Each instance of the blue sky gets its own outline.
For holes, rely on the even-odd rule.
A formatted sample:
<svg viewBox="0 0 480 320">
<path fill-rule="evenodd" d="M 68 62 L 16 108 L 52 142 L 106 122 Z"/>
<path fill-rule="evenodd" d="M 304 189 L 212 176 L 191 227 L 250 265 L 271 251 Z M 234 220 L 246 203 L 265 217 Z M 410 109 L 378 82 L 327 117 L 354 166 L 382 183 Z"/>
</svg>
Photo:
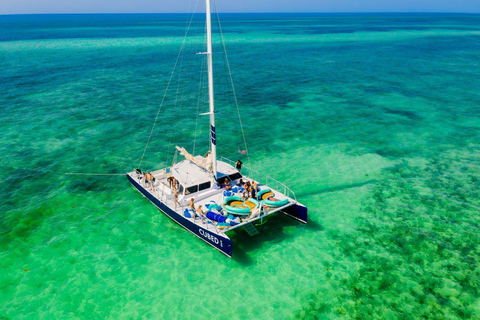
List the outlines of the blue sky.
<svg viewBox="0 0 480 320">
<path fill-rule="evenodd" d="M 220 12 L 459 12 L 480 13 L 480 0 L 292 0 L 216 0 Z M 190 12 L 189 7 L 193 6 L 196 0 L 0 0 L 0 14 L 49 13 L 157 13 Z M 203 0 L 199 0 L 202 5 Z"/>
</svg>

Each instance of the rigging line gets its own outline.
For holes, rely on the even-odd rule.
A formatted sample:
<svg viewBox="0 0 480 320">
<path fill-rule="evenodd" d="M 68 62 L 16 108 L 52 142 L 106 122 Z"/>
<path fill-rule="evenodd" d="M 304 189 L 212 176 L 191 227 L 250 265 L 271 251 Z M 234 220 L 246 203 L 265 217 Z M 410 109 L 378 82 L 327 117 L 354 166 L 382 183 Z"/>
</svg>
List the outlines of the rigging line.
<svg viewBox="0 0 480 320">
<path fill-rule="evenodd" d="M 175 98 L 175 103 L 174 116 L 182 116 L 181 112 L 184 105 L 184 101 L 187 89 L 188 79 L 190 79 L 191 69 L 193 63 L 192 60 L 194 59 L 189 59 L 185 60 L 185 55 L 189 46 L 187 42 L 183 50 L 181 60 L 179 72 L 177 82 L 177 86 Z M 167 163 L 170 159 L 170 150 L 175 149 L 171 146 L 173 137 L 172 132 L 176 134 L 177 130 L 179 121 L 175 121 L 170 134 L 169 141 L 169 146 L 167 154 Z M 189 32 L 192 34 L 191 38 L 195 38 L 195 36 L 198 32 L 198 24 L 194 23 L 195 27 L 193 32 Z M 172 158 L 172 166 L 175 162 L 175 156 L 178 152 L 176 149 Z M 194 52 L 196 52 L 196 44 L 194 40 L 193 43 Z M 181 81 L 182 77 L 185 73 L 184 80 L 186 81 Z M 182 141 L 174 141 L 172 142 L 176 144 Z"/>
<path fill-rule="evenodd" d="M 179 112 L 181 111 L 182 107 L 183 105 L 184 107 L 184 101 L 186 94 L 188 97 L 187 88 L 188 81 L 184 81 L 181 90 L 181 94 L 179 106 Z M 185 79 L 191 79 L 190 75 L 191 75 L 192 71 L 191 71 L 193 63 L 193 59 L 188 59 L 186 65 L 187 66 L 183 69 L 186 69 L 185 74 Z M 197 49 L 195 41 L 193 41 L 193 46 L 192 44 L 195 53 L 197 52 L 196 49 Z M 195 28 L 194 34 L 195 36 L 198 32 L 198 23 Z M 178 122 L 175 123 L 175 129 L 178 125 Z M 184 52 L 186 51 L 184 48 Z M 194 35 L 193 38 L 195 37 Z"/>
<path fill-rule="evenodd" d="M 168 82 L 165 92 L 155 118 L 154 123 L 151 130 L 145 147 L 140 161 L 138 167 L 141 167 L 145 154 L 152 136 L 155 127 L 158 119 L 158 117 L 163 106 L 164 101 L 169 88 L 181 53 L 185 45 L 187 35 L 199 2 L 199 0 L 197 0 L 194 11 L 193 12 L 183 39 L 182 45 L 176 59 L 176 61 Z"/>
<path fill-rule="evenodd" d="M 216 0 L 213 0 L 213 2 L 217 18 L 217 22 L 219 27 L 220 35 L 223 48 L 225 55 L 225 59 L 226 61 L 231 85 L 238 116 L 241 130 L 244 143 L 249 166 L 251 167 L 250 154 L 249 152 L 245 135 L 239 107 L 236 93 L 234 85 L 233 78 L 230 65 L 229 63 L 227 51 L 225 43 L 222 29 L 219 16 L 218 10 L 216 4 Z"/>
<path fill-rule="evenodd" d="M 186 73 L 185 79 L 189 79 L 189 76 L 192 63 L 192 59 L 187 59 L 184 67 L 184 57 L 188 47 L 188 42 L 183 49 L 180 66 L 177 83 L 175 98 L 174 116 L 176 120 L 177 116 L 181 116 L 182 107 L 184 102 L 185 93 L 187 88 L 187 81 L 183 81 L 181 89 L 180 89 L 182 73 Z M 172 159 L 172 166 L 175 162 L 175 156 L 178 151 L 174 148 L 172 148 L 172 144 L 173 134 L 177 132 L 178 122 L 179 121 L 174 121 L 174 125 L 171 129 L 169 139 L 169 145 L 167 153 L 167 163 L 170 159 L 171 150 L 175 149 Z M 192 38 L 194 38 L 198 31 L 198 24 L 194 23 L 195 26 Z M 175 145 L 181 141 L 174 141 Z M 193 48 L 195 49 L 195 43 L 193 43 Z M 178 98 L 180 92 L 181 94 L 180 99 Z M 187 24 L 188 22 L 188 16 L 187 18 Z M 184 27 L 187 28 L 187 25 Z"/>
<path fill-rule="evenodd" d="M 177 84 L 175 98 L 173 114 L 174 118 L 174 126 L 172 126 L 170 131 L 169 136 L 168 150 L 166 154 L 166 162 L 168 163 L 169 160 L 172 147 L 171 148 L 173 132 L 176 132 L 177 124 L 176 118 L 177 112 L 178 95 L 179 91 L 181 74 L 182 74 L 183 61 L 184 51 L 185 53 L 184 47 L 181 54 L 180 63 L 180 65 L 177 80 Z"/>
<path fill-rule="evenodd" d="M 179 92 L 180 79 L 182 72 L 184 54 L 185 50 L 185 46 L 182 47 L 182 48 L 180 60 L 180 65 L 177 78 L 177 83 L 176 88 L 174 105 L 173 112 L 173 122 L 176 123 L 175 120 L 177 113 L 178 92 Z M 172 126 L 169 126 L 170 128 L 169 132 L 168 145 L 167 149 L 165 162 L 168 163 L 170 158 L 170 153 L 173 151 L 173 156 L 172 158 L 175 158 L 175 154 L 176 154 L 175 150 L 173 150 L 172 149 L 171 144 L 172 146 L 172 138 L 173 134 L 176 130 L 176 125 Z M 187 19 L 185 27 L 185 29 L 187 29 L 188 23 L 188 16 L 187 14 Z"/>
</svg>

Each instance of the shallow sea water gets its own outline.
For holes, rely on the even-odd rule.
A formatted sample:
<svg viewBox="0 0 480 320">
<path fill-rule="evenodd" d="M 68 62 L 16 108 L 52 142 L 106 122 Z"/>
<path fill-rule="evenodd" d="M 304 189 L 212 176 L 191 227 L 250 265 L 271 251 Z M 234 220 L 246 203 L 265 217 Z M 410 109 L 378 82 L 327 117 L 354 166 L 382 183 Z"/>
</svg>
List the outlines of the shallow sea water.
<svg viewBox="0 0 480 320">
<path fill-rule="evenodd" d="M 84 176 L 64 175 L 69 172 L 124 173 L 137 167 L 181 44 L 186 21 L 184 15 L 102 15 L 0 16 L 0 133 L 1 194 L 0 227 L 0 319 L 109 318 L 288 319 L 339 318 L 480 318 L 480 178 L 480 79 L 480 15 L 223 15 L 222 23 L 253 168 L 285 182 L 309 209 L 309 224 L 303 225 L 279 215 L 260 228 L 261 234 L 251 238 L 242 231 L 234 235 L 233 259 L 227 258 L 171 221 L 139 194 L 123 176 Z M 202 154 L 207 150 L 208 123 L 195 115 L 208 107 L 197 100 L 200 58 L 192 53 L 201 51 L 202 24 L 194 19 L 181 63 L 182 77 L 193 81 L 179 81 L 176 73 L 142 167 L 147 171 L 170 164 L 175 143 Z M 219 114 L 217 128 L 219 154 L 236 159 L 242 140 L 217 36 L 214 47 L 217 103 Z"/>
</svg>

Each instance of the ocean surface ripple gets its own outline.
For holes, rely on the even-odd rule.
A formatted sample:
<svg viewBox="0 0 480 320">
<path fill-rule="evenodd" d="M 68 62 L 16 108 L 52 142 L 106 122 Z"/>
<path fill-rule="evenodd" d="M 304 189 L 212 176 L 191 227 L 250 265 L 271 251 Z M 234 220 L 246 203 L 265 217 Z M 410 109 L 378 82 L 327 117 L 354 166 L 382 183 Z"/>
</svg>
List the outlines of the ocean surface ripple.
<svg viewBox="0 0 480 320">
<path fill-rule="evenodd" d="M 0 16 L 0 150 L 1 154 L 0 271 L 0 319 L 120 318 L 209 319 L 357 319 L 432 318 L 439 319 L 480 318 L 480 76 L 480 15 L 436 14 L 224 14 L 222 22 L 253 167 L 285 183 L 296 192 L 297 199 L 308 206 L 310 223 L 304 226 L 282 215 L 261 226 L 259 235 L 250 238 L 243 230 L 231 236 L 235 243 L 231 261 L 171 221 L 134 190 L 124 176 L 65 176 L 69 172 L 125 173 L 137 167 L 179 49 L 186 23 L 185 15 L 92 15 Z M 146 170 L 165 167 L 173 160 L 175 143 L 202 155 L 208 148 L 208 124 L 196 115 L 208 109 L 203 96 L 198 100 L 201 60 L 203 21 L 195 17 L 181 62 L 181 80 L 175 76 L 143 165 Z M 219 110 L 217 133 L 219 153 L 236 160 L 242 139 L 217 32 L 214 45 L 217 105 Z"/>
</svg>

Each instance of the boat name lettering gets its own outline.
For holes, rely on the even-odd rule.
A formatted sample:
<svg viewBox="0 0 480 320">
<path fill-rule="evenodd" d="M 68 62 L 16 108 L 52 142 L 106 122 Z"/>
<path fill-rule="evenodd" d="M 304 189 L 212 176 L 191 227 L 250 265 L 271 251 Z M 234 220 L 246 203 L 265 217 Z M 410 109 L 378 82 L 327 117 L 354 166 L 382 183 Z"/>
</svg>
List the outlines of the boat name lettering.
<svg viewBox="0 0 480 320">
<path fill-rule="evenodd" d="M 199 233 L 206 238 L 211 241 L 217 244 L 219 244 L 219 240 L 214 235 L 213 237 L 210 233 L 203 231 L 205 230 L 199 229 Z"/>
</svg>

